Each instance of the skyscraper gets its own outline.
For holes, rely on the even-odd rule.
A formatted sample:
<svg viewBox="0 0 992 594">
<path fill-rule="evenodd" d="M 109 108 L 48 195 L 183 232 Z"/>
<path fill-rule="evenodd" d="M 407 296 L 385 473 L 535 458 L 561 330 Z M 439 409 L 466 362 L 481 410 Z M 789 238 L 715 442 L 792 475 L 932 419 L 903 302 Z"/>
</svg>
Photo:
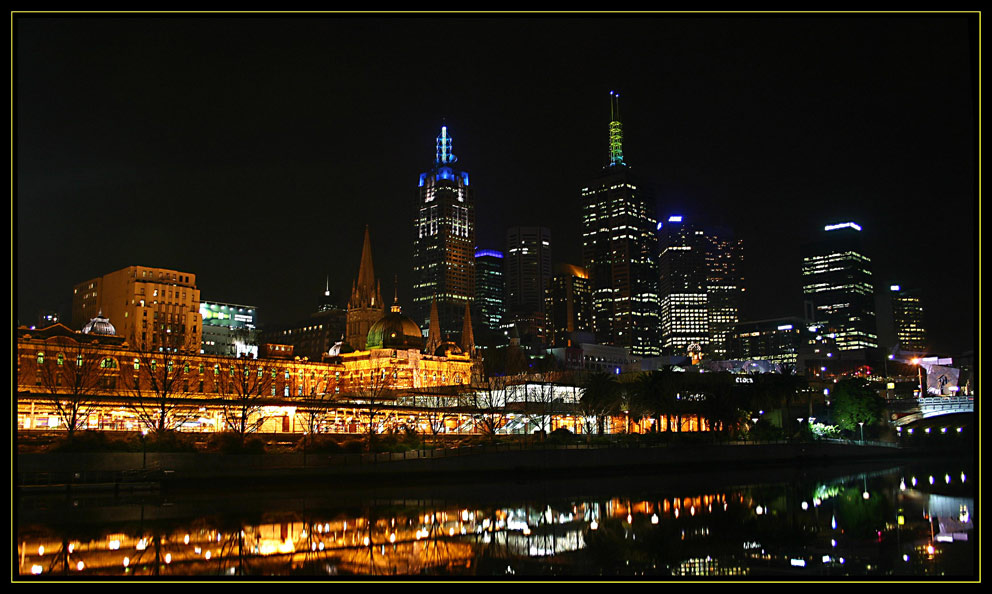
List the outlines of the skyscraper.
<svg viewBox="0 0 992 594">
<path fill-rule="evenodd" d="M 545 346 L 544 294 L 551 277 L 552 267 L 550 230 L 543 227 L 512 227 L 507 230 L 504 264 L 507 312 L 502 323 L 505 328 L 515 325 L 524 346 L 537 349 Z"/>
<path fill-rule="evenodd" d="M 413 255 L 414 276 L 413 299 L 413 318 L 425 331 L 429 331 L 431 303 L 436 300 L 441 334 L 445 336 L 457 336 L 462 330 L 465 304 L 475 300 L 475 217 L 473 189 L 470 185 L 468 173 L 451 167 L 457 160 L 452 151 L 452 139 L 448 134 L 446 126 L 442 126 L 440 134 L 437 138 L 434 165 L 430 170 L 420 175 Z"/>
<path fill-rule="evenodd" d="M 861 226 L 853 222 L 826 225 L 820 238 L 803 246 L 802 253 L 802 276 L 804 297 L 811 305 L 814 324 L 820 327 L 829 335 L 833 335 L 839 350 L 846 351 L 874 348 L 878 345 L 870 258 L 865 255 L 861 243 Z"/>
<path fill-rule="evenodd" d="M 898 285 L 890 285 L 890 294 L 892 311 L 893 327 L 899 348 L 906 351 L 927 352 L 927 335 L 923 318 L 923 308 L 921 302 L 921 291 L 917 289 L 905 289 Z"/>
<path fill-rule="evenodd" d="M 492 331 L 498 331 L 505 312 L 505 287 L 503 271 L 504 254 L 496 250 L 479 250 L 475 252 L 476 300 L 477 308 L 481 315 L 481 323 Z"/>
<path fill-rule="evenodd" d="M 728 355 L 728 336 L 740 319 L 741 303 L 744 291 L 742 273 L 743 248 L 741 239 L 734 239 L 728 230 L 704 230 L 706 241 L 706 258 L 707 279 L 706 283 L 708 324 L 709 328 L 711 359 L 725 359 Z"/>
<path fill-rule="evenodd" d="M 654 356 L 659 354 L 658 273 L 654 257 L 656 243 L 653 201 L 647 199 L 635 182 L 623 157 L 622 130 L 617 93 L 611 92 L 611 119 L 609 125 L 609 162 L 592 182 L 581 190 L 583 247 L 583 263 L 589 273 L 592 292 L 593 326 L 597 342 L 630 348 L 632 356 Z"/>
<path fill-rule="evenodd" d="M 658 226 L 660 241 L 659 267 L 660 325 L 661 348 L 665 354 L 685 356 L 692 345 L 698 345 L 703 353 L 710 353 L 710 332 L 709 319 L 707 253 L 709 242 L 703 230 L 693 225 L 683 222 L 682 215 L 673 215 Z"/>
<path fill-rule="evenodd" d="M 732 238 L 728 230 L 705 229 L 684 221 L 682 215 L 674 215 L 658 225 L 660 242 L 659 265 L 659 294 L 661 306 L 661 340 L 663 353 L 674 355 L 686 355 L 690 347 L 698 344 L 703 357 L 722 359 L 728 356 L 727 336 L 738 322 L 743 289 L 741 273 L 742 241 Z"/>
</svg>

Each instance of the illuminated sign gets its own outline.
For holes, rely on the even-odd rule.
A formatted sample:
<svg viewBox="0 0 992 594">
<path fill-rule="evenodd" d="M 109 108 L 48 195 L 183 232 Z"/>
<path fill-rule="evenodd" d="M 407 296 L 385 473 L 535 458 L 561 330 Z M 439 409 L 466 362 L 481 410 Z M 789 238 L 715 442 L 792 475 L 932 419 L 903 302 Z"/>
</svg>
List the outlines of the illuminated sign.
<svg viewBox="0 0 992 594">
<path fill-rule="evenodd" d="M 673 223 L 673 222 L 677 223 L 681 223 L 683 218 L 681 215 L 673 215 L 669 217 L 668 222 Z"/>
<path fill-rule="evenodd" d="M 891 285 L 890 288 L 891 291 L 900 291 L 901 289 L 900 285 Z"/>
<path fill-rule="evenodd" d="M 792 330 L 794 325 L 788 324 L 784 325 L 777 326 L 777 330 L 781 331 L 788 330 Z"/>
<path fill-rule="evenodd" d="M 851 228 L 860 231 L 862 230 L 861 226 L 853 222 L 844 222 L 846 223 L 841 223 L 830 225 L 825 226 L 824 229 L 826 231 L 830 231 L 845 228 Z"/>
</svg>

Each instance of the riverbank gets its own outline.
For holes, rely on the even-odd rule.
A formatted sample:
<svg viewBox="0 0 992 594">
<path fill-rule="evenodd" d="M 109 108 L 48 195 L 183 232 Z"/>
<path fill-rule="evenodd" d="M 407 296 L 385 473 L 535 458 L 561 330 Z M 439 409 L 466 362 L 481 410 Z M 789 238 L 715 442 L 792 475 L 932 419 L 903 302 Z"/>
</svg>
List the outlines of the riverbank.
<svg viewBox="0 0 992 594">
<path fill-rule="evenodd" d="M 389 484 L 444 480 L 469 481 L 495 476 L 549 476 L 630 474 L 664 469 L 670 472 L 682 469 L 758 467 L 780 464 L 819 466 L 856 461 L 913 458 L 927 453 L 917 448 L 900 448 L 885 444 L 866 445 L 832 442 L 787 443 L 737 443 L 725 444 L 675 444 L 647 447 L 600 447 L 579 445 L 526 448 L 496 445 L 441 449 L 423 449 L 397 453 L 316 455 L 290 454 L 128 453 L 46 453 L 17 455 L 16 478 L 20 493 L 69 489 L 80 491 L 106 489 L 129 492 L 146 489 L 220 488 L 261 487 L 270 485 L 336 483 Z"/>
</svg>

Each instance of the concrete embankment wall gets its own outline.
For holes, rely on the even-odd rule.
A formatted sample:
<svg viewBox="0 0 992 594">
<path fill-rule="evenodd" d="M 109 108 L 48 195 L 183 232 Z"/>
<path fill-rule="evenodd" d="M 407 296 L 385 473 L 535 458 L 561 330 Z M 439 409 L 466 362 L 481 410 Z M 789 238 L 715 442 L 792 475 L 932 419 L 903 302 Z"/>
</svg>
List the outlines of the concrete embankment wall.
<svg viewBox="0 0 992 594">
<path fill-rule="evenodd" d="M 485 473 L 544 473 L 616 470 L 650 467 L 681 467 L 691 470 L 704 470 L 709 467 L 780 463 L 823 464 L 835 461 L 890 458 L 911 455 L 906 449 L 827 443 L 783 444 L 751 445 L 697 445 L 631 448 L 504 449 L 423 450 L 397 454 L 308 455 L 305 467 L 303 454 L 232 455 L 195 453 L 180 454 L 147 453 L 143 466 L 151 471 L 155 479 L 178 483 L 190 481 L 207 483 L 217 479 L 266 480 L 348 478 L 373 479 L 377 476 L 391 480 L 444 475 L 455 476 Z M 88 483 L 127 480 L 129 472 L 142 477 L 143 459 L 142 453 L 102 453 L 98 454 L 19 454 L 17 458 L 18 484 Z"/>
</svg>

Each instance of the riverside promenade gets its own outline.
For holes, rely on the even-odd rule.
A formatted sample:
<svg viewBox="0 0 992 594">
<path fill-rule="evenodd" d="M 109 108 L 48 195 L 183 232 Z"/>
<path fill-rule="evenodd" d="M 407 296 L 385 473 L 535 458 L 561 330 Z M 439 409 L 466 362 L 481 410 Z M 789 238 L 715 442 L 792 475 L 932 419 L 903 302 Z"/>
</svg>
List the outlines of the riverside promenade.
<svg viewBox="0 0 992 594">
<path fill-rule="evenodd" d="M 429 480 L 470 480 L 497 475 L 518 476 L 584 475 L 649 472 L 657 469 L 692 470 L 790 465 L 819 466 L 852 461 L 912 458 L 924 452 L 887 443 L 855 443 L 834 441 L 742 443 L 676 444 L 646 446 L 544 445 L 497 444 L 454 448 L 420 449 L 394 453 L 338 454 L 304 454 L 132 453 L 99 453 L 17 454 L 16 481 L 21 493 L 73 488 L 77 490 L 98 489 L 130 490 L 191 486 L 219 488 L 243 484 L 332 482 L 390 483 Z"/>
</svg>

